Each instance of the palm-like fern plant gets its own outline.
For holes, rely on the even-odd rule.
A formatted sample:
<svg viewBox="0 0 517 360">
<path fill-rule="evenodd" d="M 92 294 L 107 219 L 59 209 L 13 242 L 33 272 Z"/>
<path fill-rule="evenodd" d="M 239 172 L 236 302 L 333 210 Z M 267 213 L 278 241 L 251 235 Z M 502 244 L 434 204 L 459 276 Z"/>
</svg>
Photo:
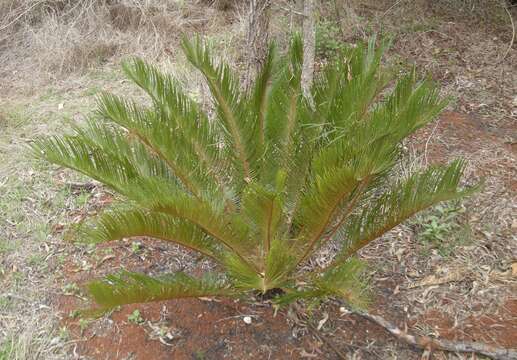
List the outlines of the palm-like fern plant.
<svg viewBox="0 0 517 360">
<path fill-rule="evenodd" d="M 33 146 L 37 154 L 51 162 L 80 172 L 106 185 L 126 198 L 125 206 L 107 210 L 84 229 L 84 238 L 97 243 L 138 236 L 144 236 L 174 242 L 212 259 L 219 264 L 220 273 L 197 278 L 181 273 L 157 277 L 125 272 L 92 282 L 89 289 L 95 301 L 106 309 L 122 304 L 188 297 L 266 293 L 281 294 L 277 301 L 287 302 L 302 298 L 341 297 L 353 304 L 362 304 L 364 287 L 358 276 L 362 266 L 354 256 L 358 250 L 416 213 L 439 202 L 464 196 L 473 189 L 458 189 L 465 163 L 457 160 L 446 166 L 434 166 L 405 178 L 398 177 L 394 167 L 401 160 L 401 140 L 434 119 L 446 104 L 430 82 L 417 80 L 414 71 L 398 80 L 391 91 L 387 91 L 390 78 L 380 65 L 385 45 L 375 46 L 375 39 L 351 49 L 340 59 L 323 67 L 312 87 L 312 105 L 301 93 L 302 42 L 295 36 L 286 55 L 281 57 L 271 45 L 266 62 L 249 93 L 240 92 L 238 78 L 225 63 L 214 63 L 209 47 L 202 40 L 183 41 L 183 49 L 189 62 L 204 75 L 213 98 L 214 116 L 207 115 L 202 106 L 185 94 L 176 80 L 140 60 L 127 61 L 123 66 L 126 75 L 150 96 L 153 105 L 147 107 L 111 94 L 103 94 L 98 100 L 98 111 L 85 126 L 75 128 L 74 134 L 37 140 Z M 330 240 L 339 244 L 340 249 L 328 267 L 303 271 L 299 268 Z"/>
</svg>

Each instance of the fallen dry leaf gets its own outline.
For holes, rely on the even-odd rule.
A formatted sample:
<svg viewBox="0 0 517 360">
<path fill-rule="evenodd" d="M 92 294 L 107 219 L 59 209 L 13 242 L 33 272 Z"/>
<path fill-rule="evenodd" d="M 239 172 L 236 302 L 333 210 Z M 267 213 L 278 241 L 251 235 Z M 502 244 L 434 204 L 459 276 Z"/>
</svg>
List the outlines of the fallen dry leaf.
<svg viewBox="0 0 517 360">
<path fill-rule="evenodd" d="M 304 349 L 303 348 L 300 354 L 301 357 L 304 358 L 317 358 L 318 356 L 317 354 L 313 354 L 309 353 Z"/>
<path fill-rule="evenodd" d="M 327 314 L 325 311 L 324 316 L 319 322 L 317 328 L 317 330 L 320 330 L 327 321 L 329 318 L 328 312 Z"/>
<path fill-rule="evenodd" d="M 434 275 L 430 275 L 421 280 L 411 284 L 406 287 L 410 289 L 413 288 L 426 286 L 439 285 L 451 282 L 460 281 L 464 279 L 465 277 L 463 273 L 459 271 L 451 272 L 446 274 L 446 275 L 442 277 L 438 277 Z"/>
</svg>

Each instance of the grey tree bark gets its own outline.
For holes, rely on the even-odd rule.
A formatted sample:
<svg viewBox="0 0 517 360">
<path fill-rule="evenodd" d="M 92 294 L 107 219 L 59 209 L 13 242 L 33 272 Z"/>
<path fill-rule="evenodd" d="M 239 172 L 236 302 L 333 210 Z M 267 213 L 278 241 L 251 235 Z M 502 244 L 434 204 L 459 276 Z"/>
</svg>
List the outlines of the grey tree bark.
<svg viewBox="0 0 517 360">
<path fill-rule="evenodd" d="M 312 98 L 310 90 L 313 80 L 314 73 L 315 51 L 315 25 L 314 4 L 314 0 L 304 0 L 304 9 L 303 11 L 304 15 L 302 27 L 302 31 L 304 47 L 303 58 L 302 83 L 301 83 L 304 96 L 308 99 L 312 105 Z"/>
<path fill-rule="evenodd" d="M 265 61 L 267 53 L 269 40 L 269 27 L 271 0 L 250 0 L 249 3 L 248 24 L 247 33 L 247 64 L 246 75 L 244 83 L 246 89 L 248 89 L 251 85 L 252 80 L 263 65 Z"/>
</svg>

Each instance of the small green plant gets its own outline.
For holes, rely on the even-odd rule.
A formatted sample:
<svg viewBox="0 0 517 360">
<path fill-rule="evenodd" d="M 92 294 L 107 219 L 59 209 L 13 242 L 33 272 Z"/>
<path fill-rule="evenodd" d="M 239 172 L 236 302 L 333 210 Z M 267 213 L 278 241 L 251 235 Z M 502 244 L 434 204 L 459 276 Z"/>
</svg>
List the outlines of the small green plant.
<svg viewBox="0 0 517 360">
<path fill-rule="evenodd" d="M 423 239 L 430 242 L 442 242 L 446 241 L 446 236 L 456 228 L 459 226 L 456 220 L 457 216 L 464 210 L 460 207 L 441 205 L 437 205 L 425 219 L 424 223 L 422 224 L 423 230 L 420 234 Z"/>
<path fill-rule="evenodd" d="M 0 240 L 0 255 L 3 255 L 12 251 L 16 249 L 16 245 L 13 243 L 9 241 L 5 240 Z"/>
<path fill-rule="evenodd" d="M 477 187 L 462 189 L 459 184 L 466 164 L 459 159 L 447 165 L 435 165 L 403 177 L 397 171 L 397 164 L 402 160 L 404 139 L 436 118 L 447 103 L 428 79 L 419 80 L 414 70 L 390 86 L 391 73 L 381 67 L 382 54 L 387 45 L 373 38 L 367 43 L 343 50 L 344 55 L 324 65 L 311 88 L 311 101 L 303 95 L 301 81 L 303 51 L 301 38 L 295 35 L 286 56 L 279 56 L 274 45 L 270 47 L 266 61 L 249 92 L 240 91 L 238 76 L 224 63 L 216 63 L 207 44 L 199 39 L 182 41 L 187 60 L 204 75 L 213 98 L 214 112 L 207 115 L 203 106 L 184 93 L 177 80 L 136 58 L 123 64 L 127 76 L 150 96 L 149 107 L 105 92 L 99 97 L 97 111 L 84 126 L 74 128 L 74 134 L 36 140 L 33 144 L 35 154 L 56 164 L 76 170 L 106 185 L 125 199 L 80 228 L 77 235 L 93 244 L 144 236 L 173 242 L 197 252 L 219 264 L 216 271 L 197 277 L 181 272 L 157 276 L 125 271 L 91 282 L 88 287 L 93 298 L 105 311 L 120 305 L 178 298 L 212 296 L 273 298 L 278 305 L 302 299 L 317 301 L 335 295 L 356 306 L 365 306 L 368 299 L 363 263 L 355 256 L 360 249 L 420 211 L 445 201 L 461 198 L 473 192 Z M 331 240 L 340 246 L 329 265 L 306 270 L 311 258 Z"/>
<path fill-rule="evenodd" d="M 195 360 L 202 360 L 206 359 L 205 351 L 201 350 L 196 350 L 193 354 Z"/>
<path fill-rule="evenodd" d="M 79 310 L 72 310 L 71 312 L 70 310 L 69 317 L 73 319 L 74 319 L 79 317 L 81 313 L 80 312 Z"/>
<path fill-rule="evenodd" d="M 38 266 L 42 265 L 46 266 L 46 264 L 44 261 L 45 257 L 41 254 L 33 254 L 32 256 L 31 254 L 27 260 L 27 265 L 32 266 Z"/>
<path fill-rule="evenodd" d="M 70 339 L 70 333 L 66 326 L 60 327 L 58 335 L 61 340 L 66 341 L 69 339 Z"/>
<path fill-rule="evenodd" d="M 77 207 L 81 207 L 85 206 L 88 202 L 91 196 L 91 194 L 85 191 L 83 191 L 79 193 L 76 198 L 75 201 Z"/>
<path fill-rule="evenodd" d="M 137 309 L 136 309 L 129 315 L 128 316 L 128 321 L 131 323 L 137 324 L 142 324 L 144 321 L 143 317 L 141 315 L 140 311 Z"/>
<path fill-rule="evenodd" d="M 89 325 L 91 321 L 90 319 L 80 318 L 79 318 L 78 322 L 80 330 L 81 335 L 82 335 Z"/>
<path fill-rule="evenodd" d="M 79 286 L 75 283 L 69 283 L 65 285 L 64 285 L 62 289 L 63 293 L 66 295 L 79 295 L 81 292 Z"/>
<path fill-rule="evenodd" d="M 317 23 L 315 37 L 316 35 L 315 49 L 317 55 L 322 57 L 331 59 L 337 56 L 342 53 L 346 50 L 346 46 L 341 38 L 341 34 L 339 26 L 336 22 L 330 21 L 321 21 Z"/>
<path fill-rule="evenodd" d="M 13 347 L 12 342 L 7 339 L 7 341 L 0 343 L 0 360 L 10 360 L 12 355 L 14 351 L 12 347 Z"/>
<path fill-rule="evenodd" d="M 443 256 L 449 256 L 457 245 L 463 244 L 468 242 L 470 238 L 470 228 L 466 225 L 462 225 L 460 221 L 461 215 L 465 212 L 465 208 L 457 203 L 451 203 L 439 204 L 428 211 L 420 215 L 415 219 L 414 224 L 417 225 L 418 238 L 425 242 L 427 245 L 437 249 L 439 254 Z"/>
<path fill-rule="evenodd" d="M 11 300 L 7 297 L 2 297 L 4 296 L 0 297 L 0 310 L 4 310 L 8 308 L 11 304 Z M 0 278 L 1 280 L 1 276 Z"/>
<path fill-rule="evenodd" d="M 131 250 L 133 254 L 137 254 L 141 252 L 143 248 L 143 247 L 142 243 L 138 242 L 139 241 L 135 241 L 131 243 Z"/>
</svg>

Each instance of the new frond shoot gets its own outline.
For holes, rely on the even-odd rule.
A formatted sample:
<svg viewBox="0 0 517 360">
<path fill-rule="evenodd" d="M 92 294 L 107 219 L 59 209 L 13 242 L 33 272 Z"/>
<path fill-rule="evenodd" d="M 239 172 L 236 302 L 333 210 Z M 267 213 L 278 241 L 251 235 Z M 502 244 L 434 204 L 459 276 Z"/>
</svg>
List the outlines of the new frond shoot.
<svg viewBox="0 0 517 360">
<path fill-rule="evenodd" d="M 263 68 L 248 93 L 241 90 L 237 75 L 226 63 L 214 59 L 209 44 L 198 38 L 183 41 L 183 49 L 189 62 L 204 76 L 212 95 L 213 116 L 204 112 L 205 105 L 195 101 L 175 78 L 136 58 L 123 63 L 124 74 L 151 98 L 147 106 L 106 92 L 99 97 L 97 111 L 84 126 L 75 128 L 73 134 L 37 139 L 32 146 L 36 154 L 53 163 L 83 173 L 119 193 L 126 201 L 105 211 L 82 227 L 79 235 L 86 241 L 99 243 L 128 238 L 147 237 L 178 244 L 215 261 L 218 272 L 196 277 L 184 273 L 164 274 L 158 277 L 128 272 L 114 274 L 90 283 L 89 290 L 95 302 L 105 310 L 125 304 L 189 297 L 262 295 L 282 304 L 298 300 L 318 301 L 329 296 L 341 298 L 352 305 L 364 306 L 367 302 L 363 265 L 357 257 L 358 251 L 416 213 L 444 201 L 458 199 L 474 191 L 475 187 L 461 189 L 460 184 L 465 165 L 461 159 L 446 165 L 435 165 L 406 177 L 397 173 L 397 164 L 403 160 L 402 140 L 435 119 L 446 105 L 435 86 L 427 79 L 418 79 L 414 71 L 395 81 L 380 63 L 387 44 L 374 38 L 368 42 L 346 50 L 343 56 L 323 66 L 312 85 L 313 105 L 301 93 L 303 48 L 300 36 L 294 36 L 284 56 L 272 45 Z M 313 256 L 330 241 L 341 248 L 327 267 L 307 266 Z"/>
</svg>

